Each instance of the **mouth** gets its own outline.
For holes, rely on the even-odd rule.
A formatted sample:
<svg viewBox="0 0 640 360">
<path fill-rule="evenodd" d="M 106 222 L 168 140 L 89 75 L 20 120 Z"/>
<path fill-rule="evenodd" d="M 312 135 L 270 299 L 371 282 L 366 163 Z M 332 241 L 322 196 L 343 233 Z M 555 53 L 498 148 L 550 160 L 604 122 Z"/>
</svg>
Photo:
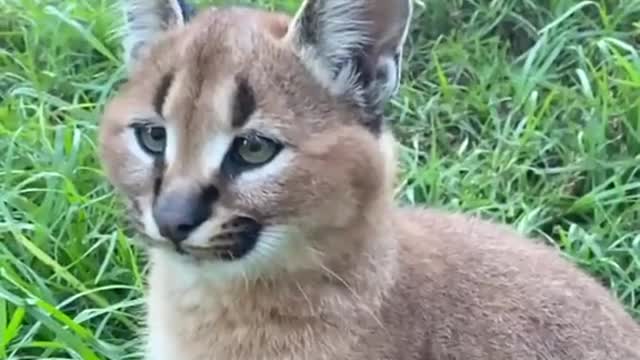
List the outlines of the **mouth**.
<svg viewBox="0 0 640 360">
<path fill-rule="evenodd" d="M 254 249 L 263 226 L 254 219 L 247 217 L 236 217 L 222 225 L 222 231 L 211 238 L 209 242 L 208 246 L 191 246 L 187 244 L 181 245 L 179 251 L 196 257 L 213 258 L 224 261 L 231 261 L 241 259 Z"/>
<path fill-rule="evenodd" d="M 246 216 L 237 216 L 222 224 L 220 228 L 220 232 L 211 237 L 205 244 L 192 245 L 187 242 L 175 244 L 167 241 L 159 241 L 147 233 L 142 216 L 142 212 L 136 201 L 128 203 L 129 210 L 135 215 L 127 218 L 128 228 L 138 235 L 131 238 L 142 247 L 157 248 L 163 248 L 170 251 L 174 251 L 181 255 L 193 257 L 197 259 L 208 260 L 232 261 L 241 259 L 251 252 L 255 247 L 263 229 L 263 225 L 254 219 Z"/>
</svg>

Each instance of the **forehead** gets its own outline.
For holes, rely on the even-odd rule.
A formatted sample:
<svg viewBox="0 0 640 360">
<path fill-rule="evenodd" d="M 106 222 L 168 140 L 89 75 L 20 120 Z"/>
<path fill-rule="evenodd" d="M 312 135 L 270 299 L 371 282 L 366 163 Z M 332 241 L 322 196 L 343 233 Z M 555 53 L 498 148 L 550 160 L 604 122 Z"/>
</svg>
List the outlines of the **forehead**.
<svg viewBox="0 0 640 360">
<path fill-rule="evenodd" d="M 176 122 L 180 122 L 180 126 L 232 126 L 234 122 L 243 123 L 247 114 L 253 110 L 262 115 L 252 117 L 256 122 L 269 121 L 268 127 L 279 126 L 289 130 L 294 122 L 298 131 L 305 129 L 312 131 L 328 124 L 329 114 L 341 107 L 313 79 L 284 38 L 289 19 L 284 15 L 243 8 L 226 8 L 205 10 L 183 28 L 169 33 L 151 50 L 148 62 L 130 80 L 129 87 L 136 90 L 125 96 L 136 98 L 152 110 Z"/>
</svg>

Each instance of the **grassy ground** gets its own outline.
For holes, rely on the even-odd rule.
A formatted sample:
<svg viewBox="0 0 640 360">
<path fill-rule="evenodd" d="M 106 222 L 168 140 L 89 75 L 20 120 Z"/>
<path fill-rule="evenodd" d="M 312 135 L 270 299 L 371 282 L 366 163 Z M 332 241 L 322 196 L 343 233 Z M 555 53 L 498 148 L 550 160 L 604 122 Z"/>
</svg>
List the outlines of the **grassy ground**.
<svg viewBox="0 0 640 360">
<path fill-rule="evenodd" d="M 571 1 L 567 0 L 425 0 L 428 11 L 418 7 L 408 52 L 405 84 L 391 109 L 397 133 L 404 144 L 402 181 L 398 189 L 399 200 L 479 213 L 517 226 L 521 231 L 546 239 L 595 275 L 640 319 L 640 24 L 640 0 Z M 119 62 L 120 50 L 115 27 L 118 17 L 110 0 L 0 0 L 0 265 L 0 359 L 139 359 L 135 329 L 140 317 L 144 262 L 118 227 L 119 209 L 97 166 L 95 141 L 96 119 L 104 101 L 123 74 Z M 282 0 L 263 5 L 294 10 L 298 2 Z"/>
</svg>

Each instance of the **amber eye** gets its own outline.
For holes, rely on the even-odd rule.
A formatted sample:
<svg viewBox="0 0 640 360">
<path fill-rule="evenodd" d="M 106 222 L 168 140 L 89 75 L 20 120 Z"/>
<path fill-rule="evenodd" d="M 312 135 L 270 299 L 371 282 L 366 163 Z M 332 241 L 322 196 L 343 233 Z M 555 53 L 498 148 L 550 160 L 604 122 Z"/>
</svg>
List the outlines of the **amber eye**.
<svg viewBox="0 0 640 360">
<path fill-rule="evenodd" d="M 163 154 L 166 146 L 166 131 L 164 127 L 155 125 L 142 125 L 134 127 L 135 135 L 140 146 L 151 155 L 158 156 Z"/>
<path fill-rule="evenodd" d="M 281 149 L 282 145 L 274 141 L 264 137 L 258 136 L 250 136 L 248 137 L 240 137 L 235 139 L 232 151 L 233 151 L 235 160 L 241 164 L 238 165 L 253 166 L 257 166 L 265 164 L 273 159 Z"/>
</svg>

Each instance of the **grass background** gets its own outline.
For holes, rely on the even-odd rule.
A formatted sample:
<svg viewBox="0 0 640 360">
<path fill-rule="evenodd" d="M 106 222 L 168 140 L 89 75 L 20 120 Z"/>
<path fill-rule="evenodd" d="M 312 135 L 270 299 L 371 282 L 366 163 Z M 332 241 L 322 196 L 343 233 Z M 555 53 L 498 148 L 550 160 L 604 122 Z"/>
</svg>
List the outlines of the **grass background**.
<svg viewBox="0 0 640 360">
<path fill-rule="evenodd" d="M 389 110 L 402 145 L 402 176 L 397 195 L 400 201 L 464 210 L 515 225 L 522 232 L 545 239 L 597 277 L 640 319 L 640 53 L 640 0 L 569 1 L 565 0 L 424 0 L 426 8 L 418 6 L 407 51 L 404 85 Z M 120 227 L 120 207 L 102 177 L 96 156 L 96 121 L 105 100 L 123 76 L 117 27 L 120 18 L 112 0 L 0 0 L 0 359 L 140 359 L 135 328 L 141 316 L 144 261 Z M 294 11 L 299 1 L 253 1 L 261 6 Z"/>
</svg>

